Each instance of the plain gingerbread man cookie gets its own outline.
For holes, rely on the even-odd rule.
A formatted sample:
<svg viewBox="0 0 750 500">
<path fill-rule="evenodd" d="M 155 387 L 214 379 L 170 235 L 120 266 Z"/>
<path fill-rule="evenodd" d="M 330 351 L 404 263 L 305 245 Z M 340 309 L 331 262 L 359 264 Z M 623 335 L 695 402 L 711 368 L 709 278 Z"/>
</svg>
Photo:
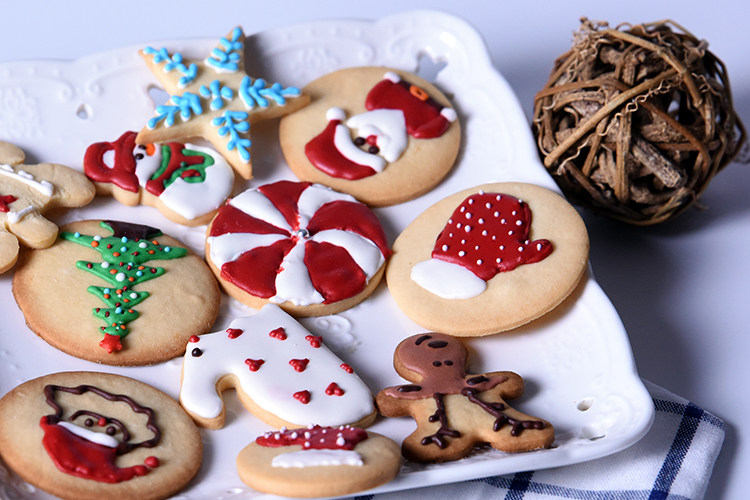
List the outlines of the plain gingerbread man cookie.
<svg viewBox="0 0 750 500">
<path fill-rule="evenodd" d="M 57 237 L 58 229 L 56 225 L 42 216 L 44 212 L 55 207 L 79 207 L 88 204 L 95 195 L 94 185 L 82 174 L 70 168 L 58 164 L 44 163 L 33 165 L 23 165 L 25 155 L 21 149 L 9 143 L 0 141 L 0 274 L 14 265 L 18 256 L 19 242 L 30 248 L 45 248 L 51 246 Z"/>
<path fill-rule="evenodd" d="M 451 336 L 437 333 L 417 334 L 404 340 L 397 346 L 394 356 L 394 365 L 397 372 L 412 383 L 387 388 L 379 392 L 376 399 L 379 412 L 386 417 L 413 416 L 418 427 L 402 444 L 402 452 L 407 459 L 420 462 L 442 462 L 460 459 L 470 453 L 477 445 L 488 443 L 494 448 L 507 452 L 520 452 L 550 447 L 554 439 L 554 429 L 548 422 L 522 413 L 510 407 L 505 400 L 519 398 L 524 392 L 523 380 L 519 375 L 508 371 L 479 374 L 467 374 L 468 351 L 461 341 Z"/>
</svg>

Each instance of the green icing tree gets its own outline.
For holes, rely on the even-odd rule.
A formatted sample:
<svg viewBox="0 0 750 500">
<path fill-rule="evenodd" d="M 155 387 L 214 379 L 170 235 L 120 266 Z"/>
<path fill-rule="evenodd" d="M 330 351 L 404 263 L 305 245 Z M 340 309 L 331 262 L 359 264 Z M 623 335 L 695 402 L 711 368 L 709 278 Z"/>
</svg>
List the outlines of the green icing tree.
<svg viewBox="0 0 750 500">
<path fill-rule="evenodd" d="M 161 230 L 147 226 L 115 221 L 102 221 L 101 226 L 111 231 L 112 235 L 107 237 L 84 235 L 79 233 L 63 232 L 60 236 L 64 239 L 97 250 L 103 258 L 103 262 L 76 261 L 77 267 L 93 274 L 107 282 L 111 286 L 88 286 L 87 291 L 98 297 L 105 305 L 93 309 L 93 314 L 107 324 L 100 328 L 105 337 L 99 344 L 110 353 L 123 349 L 121 341 L 129 332 L 126 325 L 137 318 L 140 314 L 133 308 L 149 296 L 149 292 L 132 290 L 134 286 L 149 280 L 157 278 L 166 273 L 163 268 L 144 265 L 149 261 L 181 258 L 187 254 L 186 248 L 164 246 L 152 238 L 161 236 Z"/>
</svg>

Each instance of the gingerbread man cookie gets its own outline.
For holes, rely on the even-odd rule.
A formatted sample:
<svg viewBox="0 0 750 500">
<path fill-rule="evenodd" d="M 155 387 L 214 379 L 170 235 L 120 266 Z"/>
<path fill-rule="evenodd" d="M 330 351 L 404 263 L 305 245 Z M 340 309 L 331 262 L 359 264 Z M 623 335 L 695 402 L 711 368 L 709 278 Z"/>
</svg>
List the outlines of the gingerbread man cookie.
<svg viewBox="0 0 750 500">
<path fill-rule="evenodd" d="M 477 374 L 467 374 L 468 351 L 461 341 L 451 336 L 437 333 L 425 333 L 407 338 L 397 346 L 394 356 L 394 365 L 397 372 L 412 383 L 387 388 L 379 392 L 376 399 L 379 412 L 388 417 L 413 416 L 418 428 L 402 442 L 402 452 L 407 459 L 420 462 L 442 462 L 460 459 L 468 454 L 479 444 L 488 443 L 494 448 L 508 452 L 520 452 L 549 447 L 555 438 L 552 425 L 545 421 L 522 413 L 510 407 L 505 400 L 519 398 L 524 392 L 523 380 L 519 375 L 508 371 Z"/>
<path fill-rule="evenodd" d="M 588 237 L 585 225 L 575 209 L 561 196 L 545 188 L 531 184 L 509 182 L 482 185 L 456 193 L 438 202 L 414 219 L 396 239 L 386 273 L 388 288 L 401 310 L 423 328 L 458 336 L 479 336 L 492 334 L 518 327 L 551 311 L 570 295 L 585 274 L 588 262 Z"/>
<path fill-rule="evenodd" d="M 459 150 L 461 133 L 456 112 L 444 94 L 433 85 L 414 74 L 384 67 L 359 67 L 344 69 L 325 75 L 306 86 L 303 91 L 311 96 L 311 105 L 282 119 L 280 127 L 280 141 L 284 155 L 291 169 L 300 180 L 319 183 L 350 194 L 371 206 L 392 205 L 420 196 L 438 184 L 452 168 Z"/>
<path fill-rule="evenodd" d="M 65 372 L 46 375 L 21 384 L 0 399 L 0 457 L 26 481 L 58 497 L 73 500 L 91 500 L 105 498 L 126 498 L 151 499 L 168 498 L 183 488 L 199 470 L 202 457 L 202 442 L 198 430 L 189 417 L 171 397 L 148 385 L 133 379 L 113 374 L 89 372 Z"/>
<path fill-rule="evenodd" d="M 210 148 L 176 142 L 140 145 L 135 144 L 136 132 L 126 131 L 115 142 L 99 142 L 88 147 L 84 157 L 84 172 L 96 185 L 98 194 L 110 194 L 122 203 L 133 206 L 139 203 L 157 207 L 166 217 L 178 223 L 191 226 L 207 224 L 233 191 L 234 172 L 222 156 Z"/>
<path fill-rule="evenodd" d="M 315 426 L 266 433 L 244 448 L 237 457 L 238 473 L 243 482 L 257 490 L 276 495 L 295 497 L 326 497 L 350 494 L 378 486 L 391 480 L 397 475 L 402 461 L 398 445 L 386 436 L 349 426 L 327 427 Z"/>
<path fill-rule="evenodd" d="M 184 355 L 180 403 L 200 425 L 211 428 L 221 428 L 225 421 L 225 409 L 221 395 L 226 388 L 234 388 L 245 407 L 262 420 L 277 427 L 285 426 L 290 427 L 314 424 L 333 426 L 348 424 L 364 426 L 371 424 L 376 415 L 371 392 L 350 366 L 340 359 L 323 344 L 321 337 L 313 335 L 276 305 L 268 304 L 253 316 L 235 319 L 227 330 L 191 338 Z"/>
<path fill-rule="evenodd" d="M 42 216 L 44 212 L 55 207 L 79 207 L 88 204 L 95 195 L 94 185 L 82 174 L 70 168 L 58 164 L 44 163 L 33 165 L 23 165 L 25 155 L 21 149 L 9 143 L 0 141 L 0 274 L 14 265 L 18 257 L 19 241 L 29 248 L 46 248 L 54 242 L 58 232 L 57 226 Z"/>
<path fill-rule="evenodd" d="M 147 47 L 140 52 L 149 68 L 171 96 L 168 102 L 157 107 L 155 115 L 139 133 L 135 142 L 145 144 L 199 137 L 206 139 L 219 151 L 243 178 L 248 179 L 252 177 L 250 129 L 253 123 L 296 111 L 309 102 L 309 97 L 294 87 L 285 87 L 278 83 L 269 83 L 261 78 L 253 78 L 246 74 L 244 66 L 244 46 L 245 36 L 241 28 L 237 27 L 221 39 L 205 60 L 190 62 L 179 53 L 169 53 L 166 48 Z"/>
</svg>

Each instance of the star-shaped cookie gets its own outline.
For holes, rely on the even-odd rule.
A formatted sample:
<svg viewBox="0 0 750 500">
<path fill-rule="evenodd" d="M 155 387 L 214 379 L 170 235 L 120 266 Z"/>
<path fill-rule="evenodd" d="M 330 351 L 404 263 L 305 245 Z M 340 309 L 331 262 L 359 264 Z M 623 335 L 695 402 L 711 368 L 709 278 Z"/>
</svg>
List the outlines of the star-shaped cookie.
<svg viewBox="0 0 750 500">
<path fill-rule="evenodd" d="M 165 104 L 157 106 L 155 114 L 137 136 L 136 143 L 144 144 L 200 137 L 210 142 L 243 178 L 248 179 L 252 177 L 250 132 L 251 124 L 293 112 L 307 104 L 311 100 L 296 87 L 285 87 L 279 83 L 270 83 L 261 78 L 253 78 L 246 73 L 244 66 L 244 45 L 245 35 L 240 27 L 235 27 L 227 36 L 220 39 L 218 44 L 203 61 L 189 61 L 177 52 L 171 53 L 165 48 L 147 47 L 140 51 L 148 66 L 171 97 Z"/>
</svg>

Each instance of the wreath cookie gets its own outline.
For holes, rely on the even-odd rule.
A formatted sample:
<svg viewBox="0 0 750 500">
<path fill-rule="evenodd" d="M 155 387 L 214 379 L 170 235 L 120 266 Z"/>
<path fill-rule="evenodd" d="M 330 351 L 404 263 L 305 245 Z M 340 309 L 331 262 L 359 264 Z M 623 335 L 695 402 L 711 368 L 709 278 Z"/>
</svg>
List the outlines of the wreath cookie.
<svg viewBox="0 0 750 500">
<path fill-rule="evenodd" d="M 393 205 L 420 196 L 435 187 L 451 169 L 458 154 L 461 132 L 456 113 L 445 96 L 432 84 L 411 73 L 380 67 L 361 67 L 340 70 L 324 76 L 307 85 L 303 90 L 313 100 L 307 107 L 281 119 L 280 140 L 284 155 L 291 169 L 299 179 L 322 184 L 352 195 L 371 206 Z"/>
<path fill-rule="evenodd" d="M 394 242 L 386 278 L 389 290 L 403 312 L 422 327 L 458 336 L 480 336 L 504 331 L 524 324 L 555 308 L 573 291 L 585 273 L 588 260 L 588 235 L 584 224 L 577 212 L 558 194 L 536 185 L 519 183 L 498 183 L 479 186 L 454 194 L 430 207 L 413 221 Z"/>
<path fill-rule="evenodd" d="M 390 254 L 383 228 L 375 215 L 368 207 L 349 196 L 320 185 L 304 182 L 279 181 L 248 190 L 236 196 L 221 208 L 209 226 L 206 247 L 207 260 L 225 291 L 239 301 L 257 309 L 269 302 L 275 303 L 295 316 L 316 316 L 334 314 L 354 306 L 374 291 L 382 276 L 386 259 Z"/>
<path fill-rule="evenodd" d="M 79 221 L 63 226 L 59 238 L 51 248 L 24 253 L 13 278 L 13 293 L 29 327 L 51 345 L 71 355 L 88 360 L 113 365 L 147 365 L 171 359 L 182 354 L 189 337 L 210 330 L 218 313 L 220 294 L 216 281 L 203 260 L 174 239 L 152 227 L 115 221 Z"/>
<path fill-rule="evenodd" d="M 152 387 L 127 377 L 105 373 L 83 372 L 66 372 L 48 375 L 23 383 L 0 399 L 0 457 L 24 480 L 58 497 L 71 500 L 92 500 L 104 498 L 137 498 L 145 500 L 167 498 L 178 492 L 195 476 L 201 466 L 202 446 L 199 432 L 189 417 L 172 398 Z"/>
<path fill-rule="evenodd" d="M 45 248 L 53 244 L 58 232 L 57 226 L 42 215 L 45 211 L 57 207 L 80 207 L 89 203 L 95 195 L 94 185 L 82 174 L 68 167 L 58 164 L 44 163 L 33 165 L 22 164 L 26 156 L 21 149 L 9 143 L 0 141 L 0 274 L 13 266 L 18 258 L 19 242 L 30 248 Z"/>
</svg>

